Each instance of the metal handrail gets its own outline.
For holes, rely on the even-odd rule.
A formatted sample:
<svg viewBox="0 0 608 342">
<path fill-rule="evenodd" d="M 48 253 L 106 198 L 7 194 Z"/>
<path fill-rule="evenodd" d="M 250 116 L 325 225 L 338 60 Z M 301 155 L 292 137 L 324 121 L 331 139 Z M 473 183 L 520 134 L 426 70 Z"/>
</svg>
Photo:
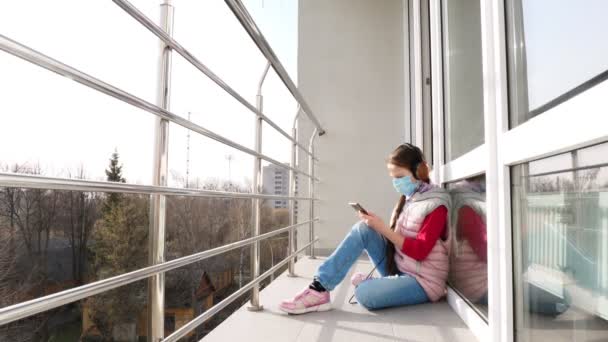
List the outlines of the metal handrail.
<svg viewBox="0 0 608 342">
<path fill-rule="evenodd" d="M 183 127 L 226 145 L 284 168 L 290 169 L 303 175 L 310 177 L 308 174 L 237 143 L 162 108 L 80 71 L 0 34 L 0 50 L 4 51 L 10 54 L 63 76 L 129 104 L 165 119 Z"/>
<path fill-rule="evenodd" d="M 326 133 L 319 121 L 315 116 L 284 67 L 257 26 L 255 22 L 240 0 L 225 0 L 225 2 L 263 54 L 271 64 L 279 77 L 302 108 L 305 113 L 314 124 L 318 130 L 319 136 Z M 122 0 L 113 0 L 116 1 L 124 1 Z"/>
<path fill-rule="evenodd" d="M 201 252 L 169 261 L 146 267 L 130 272 L 108 278 L 85 285 L 63 291 L 6 307 L 0 309 L 0 326 L 24 318 L 67 304 L 122 286 L 147 278 L 156 274 L 162 273 L 194 263 L 256 242 L 293 229 L 309 223 L 308 221 L 278 229 L 273 231 Z"/>
<path fill-rule="evenodd" d="M 173 342 L 178 340 L 182 337 L 186 335 L 201 324 L 212 317 L 247 291 L 275 272 L 286 263 L 293 259 L 296 256 L 301 253 L 307 248 L 319 240 L 317 236 L 311 241 L 301 248 L 294 252 L 259 276 L 236 291 L 215 305 L 208 309 L 203 313 L 184 325 L 162 340 L 162 342 Z"/>
<path fill-rule="evenodd" d="M 289 256 L 262 274 L 254 272 L 252 281 L 204 313 L 177 330 L 162 341 L 174 341 L 184 336 L 232 302 L 248 290 L 252 290 L 252 304 L 259 304 L 259 283 L 289 262 L 289 275 L 293 275 L 294 258 L 308 247 L 314 259 L 314 243 L 319 240 L 314 234 L 314 211 L 314 182 L 319 180 L 314 176 L 314 163 L 316 159 L 313 143 L 316 136 L 326 133 L 300 93 L 240 0 L 225 0 L 231 9 L 268 61 L 258 88 L 258 107 L 253 106 L 172 38 L 167 27 L 172 25 L 172 7 L 169 0 L 163 2 L 167 16 L 163 21 L 165 29 L 157 25 L 126 0 L 112 0 L 119 6 L 164 42 L 161 53 L 166 55 L 161 64 L 161 73 L 166 79 L 160 81 L 161 93 L 165 95 L 158 105 L 153 104 L 6 37 L 0 34 L 0 50 L 70 79 L 83 85 L 157 116 L 157 121 L 167 126 L 171 122 L 255 157 L 258 176 L 261 171 L 261 159 L 290 171 L 290 196 L 261 194 L 259 189 L 250 193 L 166 187 L 166 182 L 142 185 L 60 178 L 14 173 L 0 173 L 0 186 L 77 191 L 149 194 L 152 199 L 158 198 L 162 200 L 151 219 L 163 220 L 165 211 L 164 196 L 186 196 L 220 198 L 239 198 L 252 199 L 259 204 L 260 199 L 286 199 L 291 201 L 289 226 L 259 235 L 259 229 L 254 230 L 253 237 L 165 262 L 164 257 L 164 225 L 149 228 L 158 235 L 155 242 L 159 255 L 150 259 L 149 266 L 126 273 L 0 309 L 0 326 L 147 278 L 159 285 L 155 298 L 164 298 L 164 273 L 247 245 L 257 246 L 260 241 L 285 232 L 289 232 Z M 261 122 L 265 121 L 292 143 L 292 160 L 289 166 L 261 153 L 261 142 L 257 143 L 255 150 L 248 148 L 179 116 L 168 110 L 168 97 L 170 90 L 167 84 L 170 79 L 170 53 L 174 50 L 242 104 L 256 114 L 258 121 L 258 130 L 261 135 Z M 261 102 L 261 88 L 271 65 L 298 103 L 298 109 L 290 135 L 263 114 Z M 155 324 L 154 331 L 149 331 L 149 338 L 162 339 L 163 300 L 149 302 L 148 324 Z M 315 125 L 308 148 L 299 143 L 295 130 L 300 111 L 304 112 Z M 294 180 L 297 173 L 310 177 L 310 197 L 293 196 Z M 294 205 L 296 200 L 310 200 L 310 220 L 295 224 Z M 295 251 L 294 231 L 298 226 L 310 224 L 310 243 Z M 295 151 L 299 148 L 309 156 L 309 174 L 296 168 Z M 155 158 L 165 158 L 160 150 L 167 147 L 166 142 L 164 146 L 155 146 Z M 260 259 L 258 252 L 252 254 L 252 260 L 258 270 Z M 260 219 L 258 214 L 255 224 L 258 229 Z"/>
<path fill-rule="evenodd" d="M 0 172 L 0 186 L 29 188 L 72 191 L 95 192 L 113 192 L 139 194 L 157 194 L 173 196 L 205 197 L 216 198 L 266 199 L 273 200 L 320 200 L 315 198 L 266 194 L 258 194 L 210 190 L 186 188 L 180 188 L 159 186 L 88 180 L 61 178 L 24 174 Z"/>
<path fill-rule="evenodd" d="M 204 74 L 226 92 L 247 108 L 252 112 L 259 116 L 282 135 L 291 141 L 291 136 L 250 103 L 218 76 L 214 73 L 191 53 L 187 50 L 161 28 L 129 2 L 125 0 L 112 0 L 116 4 L 166 44 Z M 306 154 L 311 154 L 305 147 L 296 141 L 294 141 Z"/>
<path fill-rule="evenodd" d="M 257 94 L 257 96 L 262 96 L 262 88 L 265 81 L 271 65 L 270 62 L 267 62 L 267 63 L 262 74 L 258 83 Z M 289 139 L 293 142 L 297 141 L 295 140 Z"/>
</svg>

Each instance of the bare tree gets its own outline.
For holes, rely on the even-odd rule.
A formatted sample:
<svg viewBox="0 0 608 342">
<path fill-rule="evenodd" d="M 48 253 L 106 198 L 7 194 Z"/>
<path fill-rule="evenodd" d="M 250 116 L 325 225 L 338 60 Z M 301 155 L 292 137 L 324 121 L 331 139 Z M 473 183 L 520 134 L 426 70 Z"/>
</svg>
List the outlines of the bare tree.
<svg viewBox="0 0 608 342">
<path fill-rule="evenodd" d="M 11 233 L 9 220 L 4 217 L 0 217 L 0 307 L 5 307 L 16 303 L 22 300 L 26 296 L 19 284 L 19 273 L 17 267 L 17 256 L 15 253 L 18 241 L 15 241 L 15 235 Z M 0 327 L 0 342 L 10 341 L 23 342 L 31 340 L 33 336 L 30 332 L 38 327 L 30 321 L 24 320 L 19 321 L 7 324 Z M 0 210 L 6 211 L 6 201 L 0 202 Z M 3 190 L 3 194 L 7 193 Z"/>
<path fill-rule="evenodd" d="M 18 267 L 22 268 L 12 280 L 13 291 L 18 291 L 18 295 L 2 297 L 6 300 L 22 301 L 27 299 L 44 295 L 48 280 L 47 266 L 49 242 L 52 228 L 56 222 L 58 210 L 58 192 L 42 189 L 2 188 L 0 199 L 0 216 L 7 222 L 8 232 L 4 234 L 7 238 L 7 251 L 13 267 Z M 32 334 L 37 339 L 44 340 L 48 339 L 48 327 L 47 323 L 49 314 L 45 313 L 19 322 L 27 326 L 20 328 L 24 335 Z M 11 166 L 10 171 L 28 174 L 42 174 L 39 164 L 32 167 L 24 164 Z M 3 166 L 5 170 L 10 168 Z"/>
<path fill-rule="evenodd" d="M 99 217 L 100 211 L 101 198 L 97 194 L 77 191 L 62 192 L 62 223 L 63 231 L 69 242 L 72 256 L 72 277 L 77 285 L 84 284 L 85 270 L 86 262 L 88 258 L 89 242 L 96 221 Z M 86 172 L 82 165 L 77 169 L 75 174 L 68 172 L 68 178 L 86 179 Z"/>
<path fill-rule="evenodd" d="M 0 217 L 4 217 L 8 222 L 8 244 L 6 247 L 9 255 L 15 255 L 15 246 L 16 238 L 15 240 L 16 222 L 18 209 L 21 198 L 22 192 L 19 188 L 4 187 L 0 193 Z M 26 166 L 15 164 L 11 167 L 4 165 L 0 165 L 0 171 L 6 172 L 9 171 L 15 173 L 22 172 Z"/>
</svg>

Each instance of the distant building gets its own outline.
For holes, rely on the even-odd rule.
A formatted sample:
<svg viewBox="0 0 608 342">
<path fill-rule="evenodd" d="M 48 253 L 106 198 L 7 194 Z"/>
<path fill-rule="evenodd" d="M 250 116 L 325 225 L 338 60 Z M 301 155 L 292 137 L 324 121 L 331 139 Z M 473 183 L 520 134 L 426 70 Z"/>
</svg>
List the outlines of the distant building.
<svg viewBox="0 0 608 342">
<path fill-rule="evenodd" d="M 263 167 L 262 174 L 262 187 L 265 194 L 288 196 L 289 194 L 289 186 L 290 182 L 289 169 L 272 164 Z M 276 209 L 289 208 L 289 201 L 285 199 L 281 200 L 273 200 L 269 201 L 272 208 Z M 297 194 L 298 191 L 298 178 L 296 174 L 295 190 Z M 295 209 L 297 213 L 297 201 Z"/>
</svg>

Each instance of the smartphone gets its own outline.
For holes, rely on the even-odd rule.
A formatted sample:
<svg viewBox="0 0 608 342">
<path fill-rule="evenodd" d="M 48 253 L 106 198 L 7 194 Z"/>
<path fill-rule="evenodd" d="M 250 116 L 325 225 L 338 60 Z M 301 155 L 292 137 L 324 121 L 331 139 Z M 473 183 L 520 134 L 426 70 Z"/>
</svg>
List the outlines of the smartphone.
<svg viewBox="0 0 608 342">
<path fill-rule="evenodd" d="M 350 202 L 348 203 L 354 210 L 359 211 L 366 215 L 368 215 L 368 213 L 359 203 L 355 202 Z"/>
</svg>

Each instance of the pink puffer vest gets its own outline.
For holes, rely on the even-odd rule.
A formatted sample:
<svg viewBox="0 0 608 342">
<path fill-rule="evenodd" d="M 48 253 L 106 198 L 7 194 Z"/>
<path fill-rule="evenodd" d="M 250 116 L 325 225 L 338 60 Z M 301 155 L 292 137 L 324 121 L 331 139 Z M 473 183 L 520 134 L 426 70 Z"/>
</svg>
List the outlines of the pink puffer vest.
<svg viewBox="0 0 608 342">
<path fill-rule="evenodd" d="M 466 239 L 456 244 L 457 252 L 455 251 L 453 260 L 451 266 L 451 276 L 450 281 L 452 286 L 458 290 L 461 294 L 469 300 L 474 303 L 478 302 L 487 292 L 488 288 L 487 277 L 487 264 L 481 261 Z"/>
<path fill-rule="evenodd" d="M 485 195 L 475 188 L 472 184 L 467 186 L 458 188 L 451 190 L 452 204 L 452 211 L 451 216 L 453 240 L 453 256 L 451 266 L 451 273 L 450 280 L 453 286 L 467 298 L 474 303 L 483 297 L 487 292 L 488 287 L 487 278 L 487 263 L 480 259 L 473 249 L 469 241 L 464 238 L 460 238 L 457 230 L 458 216 L 460 209 L 466 206 L 474 210 L 484 222 L 486 218 L 485 201 Z"/>
<path fill-rule="evenodd" d="M 399 270 L 415 277 L 425 291 L 430 300 L 434 302 L 442 298 L 446 293 L 446 283 L 448 278 L 449 266 L 450 241 L 451 237 L 449 229 L 446 229 L 447 238 L 444 240 L 439 238 L 426 259 L 418 261 L 408 256 L 401 251 L 401 246 L 395 246 L 395 261 Z M 450 211 L 450 194 L 444 189 L 433 185 L 430 189 L 422 193 L 417 193 L 408 199 L 396 223 L 396 229 L 402 236 L 415 238 L 426 216 L 435 209 L 442 205 Z M 447 223 L 445 227 L 450 227 Z M 450 216 L 448 212 L 448 221 Z"/>
</svg>

